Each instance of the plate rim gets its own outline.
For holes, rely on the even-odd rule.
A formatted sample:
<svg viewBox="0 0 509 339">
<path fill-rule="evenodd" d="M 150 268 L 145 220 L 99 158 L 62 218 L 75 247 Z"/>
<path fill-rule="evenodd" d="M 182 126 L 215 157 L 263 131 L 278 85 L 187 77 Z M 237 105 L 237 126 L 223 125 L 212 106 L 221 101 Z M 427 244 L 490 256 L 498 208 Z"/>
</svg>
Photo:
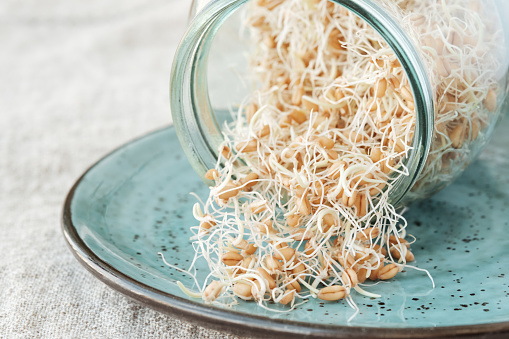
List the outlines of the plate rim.
<svg viewBox="0 0 509 339">
<path fill-rule="evenodd" d="M 200 303 L 165 292 L 145 284 L 125 274 L 103 260 L 81 239 L 73 222 L 71 207 L 75 193 L 87 174 L 108 158 L 134 144 L 154 135 L 168 131 L 175 133 L 173 124 L 144 134 L 125 143 L 106 154 L 86 169 L 73 185 L 67 194 L 63 206 L 61 217 L 61 229 L 67 244 L 74 256 L 85 268 L 106 285 L 138 302 L 158 311 L 175 317 L 181 320 L 217 330 L 235 334 L 262 337 L 295 338 L 295 336 L 313 338 L 364 338 L 368 336 L 374 338 L 425 338 L 489 336 L 499 338 L 509 337 L 509 321 L 486 324 L 428 327 L 390 328 L 316 324 L 304 322 L 290 321 L 283 319 L 275 319 L 254 315 L 250 315 Z"/>
</svg>

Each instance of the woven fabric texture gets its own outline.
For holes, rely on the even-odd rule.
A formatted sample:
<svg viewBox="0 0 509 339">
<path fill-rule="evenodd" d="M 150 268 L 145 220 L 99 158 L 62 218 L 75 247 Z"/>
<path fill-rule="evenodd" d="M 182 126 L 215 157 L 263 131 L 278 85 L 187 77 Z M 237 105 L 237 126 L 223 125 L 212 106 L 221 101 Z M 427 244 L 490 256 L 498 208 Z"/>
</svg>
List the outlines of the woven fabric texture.
<svg viewBox="0 0 509 339">
<path fill-rule="evenodd" d="M 172 58 L 178 42 L 185 29 L 190 2 L 186 0 L 125 0 L 121 1 L 105 0 L 28 0 L 24 1 L 4 0 L 0 3 L 0 239 L 0 337 L 13 338 L 234 338 L 228 335 L 180 321 L 142 306 L 111 289 L 95 278 L 80 265 L 66 246 L 60 227 L 62 205 L 67 192 L 85 169 L 109 151 L 136 137 L 169 124 L 168 82 Z"/>
</svg>

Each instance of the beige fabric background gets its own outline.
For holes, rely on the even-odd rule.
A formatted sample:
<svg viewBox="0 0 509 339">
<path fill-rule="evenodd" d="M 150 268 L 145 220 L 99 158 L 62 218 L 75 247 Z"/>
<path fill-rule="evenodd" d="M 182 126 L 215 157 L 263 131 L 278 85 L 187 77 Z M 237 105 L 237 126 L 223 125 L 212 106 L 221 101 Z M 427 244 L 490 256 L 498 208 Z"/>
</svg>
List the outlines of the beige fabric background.
<svg viewBox="0 0 509 339">
<path fill-rule="evenodd" d="M 73 183 L 87 167 L 114 148 L 133 138 L 170 123 L 168 96 L 168 82 L 172 56 L 186 25 L 189 0 L 22 0 L 1 0 L 0 8 L 0 337 L 11 338 L 150 338 L 154 337 L 199 338 L 230 337 L 219 333 L 178 321 L 137 304 L 98 281 L 75 260 L 65 243 L 60 230 L 60 217 L 63 200 Z"/>
</svg>

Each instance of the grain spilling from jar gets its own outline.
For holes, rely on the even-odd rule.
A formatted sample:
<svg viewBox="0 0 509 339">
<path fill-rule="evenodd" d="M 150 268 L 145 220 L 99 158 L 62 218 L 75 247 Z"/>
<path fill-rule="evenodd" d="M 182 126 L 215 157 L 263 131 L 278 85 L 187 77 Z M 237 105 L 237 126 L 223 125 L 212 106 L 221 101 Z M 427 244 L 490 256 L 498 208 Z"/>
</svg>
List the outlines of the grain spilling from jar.
<svg viewBox="0 0 509 339">
<path fill-rule="evenodd" d="M 331 302 L 349 299 L 356 293 L 377 297 L 371 290 L 370 281 L 395 279 L 400 271 L 415 259 L 407 233 L 405 220 L 389 202 L 394 183 L 409 174 L 405 164 L 413 149 L 417 102 L 403 67 L 385 41 L 366 23 L 339 5 L 321 0 L 257 0 L 249 2 L 246 20 L 256 52 L 250 57 L 251 71 L 259 86 L 239 109 L 234 122 L 224 127 L 225 141 L 218 146 L 219 162 L 204 176 L 213 183 L 207 202 L 195 205 L 194 214 L 200 225 L 193 240 L 197 258 L 206 259 L 214 279 L 203 291 L 202 296 L 206 302 L 234 303 L 235 298 L 254 301 L 265 307 L 294 307 L 312 297 Z M 485 34 L 495 34 L 482 25 L 482 8 L 475 6 L 464 9 L 463 17 L 474 26 L 437 24 L 440 18 L 450 15 L 437 1 L 383 0 L 396 17 L 413 27 L 416 40 L 421 42 L 423 55 L 431 74 L 436 99 L 435 134 L 427 168 L 414 189 L 427 190 L 446 182 L 452 162 L 458 162 L 471 144 L 483 135 L 483 129 L 498 106 L 498 89 L 489 68 L 471 53 L 487 47 L 480 41 L 474 41 L 475 31 L 483 29 Z M 469 54 L 456 52 L 463 49 Z"/>
</svg>

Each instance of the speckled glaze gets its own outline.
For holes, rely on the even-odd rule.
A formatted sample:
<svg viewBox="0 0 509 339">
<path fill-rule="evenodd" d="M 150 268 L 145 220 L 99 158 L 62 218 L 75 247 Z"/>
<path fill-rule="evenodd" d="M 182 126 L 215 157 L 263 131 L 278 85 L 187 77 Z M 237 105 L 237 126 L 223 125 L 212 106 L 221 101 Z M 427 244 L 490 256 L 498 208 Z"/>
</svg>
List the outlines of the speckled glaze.
<svg viewBox="0 0 509 339">
<path fill-rule="evenodd" d="M 191 289 L 196 289 L 190 278 L 165 265 L 157 252 L 162 252 L 169 263 L 186 269 L 193 257 L 188 227 L 195 224 L 192 215 L 192 206 L 195 200 L 188 192 L 195 192 L 204 199 L 209 190 L 194 173 L 182 152 L 173 128 L 160 130 L 125 145 L 104 158 L 87 171 L 70 192 L 64 207 L 63 230 L 70 247 L 81 262 L 104 282 L 139 301 L 162 311 L 217 328 L 244 334 L 290 336 L 299 335 L 341 337 L 363 336 L 380 337 L 433 337 L 488 334 L 500 337 L 509 337 L 509 223 L 509 135 L 509 118 L 500 124 L 492 143 L 479 159 L 452 185 L 432 198 L 412 205 L 406 216 L 409 223 L 408 231 L 418 239 L 413 246 L 417 267 L 429 270 L 435 282 L 435 289 L 426 273 L 408 268 L 392 282 L 365 286 L 366 290 L 382 294 L 381 299 L 371 299 L 358 295 L 354 297 L 361 311 L 351 322 L 347 321 L 354 312 L 346 303 L 330 303 L 312 300 L 290 313 L 275 313 L 264 310 L 249 302 L 243 302 L 230 309 L 206 305 L 200 300 L 187 297 L 176 285 L 177 278 Z M 205 263 L 199 262 L 198 279 L 209 273 Z"/>
</svg>

